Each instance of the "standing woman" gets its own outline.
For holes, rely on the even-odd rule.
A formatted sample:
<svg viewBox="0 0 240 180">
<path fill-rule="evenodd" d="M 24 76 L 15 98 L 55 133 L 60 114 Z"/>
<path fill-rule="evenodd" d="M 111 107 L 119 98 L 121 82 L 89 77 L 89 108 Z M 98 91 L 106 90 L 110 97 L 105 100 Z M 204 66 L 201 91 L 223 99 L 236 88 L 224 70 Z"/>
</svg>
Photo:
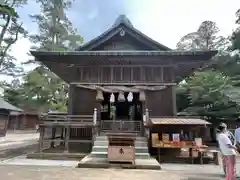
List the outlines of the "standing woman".
<svg viewBox="0 0 240 180">
<path fill-rule="evenodd" d="M 237 149 L 232 143 L 226 132 L 227 132 L 227 130 L 226 126 L 220 125 L 218 129 L 219 129 L 218 140 L 220 151 L 222 152 L 223 158 L 224 163 L 226 168 L 226 180 L 236 180 L 236 153 Z"/>
<path fill-rule="evenodd" d="M 219 127 L 220 126 L 224 128 L 225 128 L 225 134 L 227 135 L 230 140 L 232 144 L 232 145 L 236 145 L 235 142 L 236 144 L 235 140 L 235 137 L 232 132 L 227 129 L 227 125 L 224 123 L 220 123 Z M 225 163 L 224 156 L 222 156 L 222 161 L 224 173 L 226 176 L 226 167 Z M 218 135 L 220 133 L 218 129 L 217 134 Z M 236 169 L 235 170 L 236 172 Z"/>
</svg>

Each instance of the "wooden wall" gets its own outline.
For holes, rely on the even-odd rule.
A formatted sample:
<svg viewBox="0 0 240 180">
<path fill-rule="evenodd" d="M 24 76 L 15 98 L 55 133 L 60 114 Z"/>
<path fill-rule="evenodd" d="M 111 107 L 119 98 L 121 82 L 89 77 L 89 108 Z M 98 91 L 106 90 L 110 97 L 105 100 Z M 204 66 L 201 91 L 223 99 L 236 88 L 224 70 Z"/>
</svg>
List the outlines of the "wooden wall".
<svg viewBox="0 0 240 180">
<path fill-rule="evenodd" d="M 172 66 L 171 65 L 167 66 L 159 66 L 129 65 L 121 65 L 117 66 L 86 66 L 78 67 L 78 77 L 77 82 L 88 83 L 140 83 L 144 82 L 149 83 L 170 83 L 174 82 L 174 70 Z"/>
<path fill-rule="evenodd" d="M 5 136 L 7 131 L 7 127 L 8 121 L 9 111 L 2 109 L 0 111 L 0 137 L 1 137 Z"/>
<path fill-rule="evenodd" d="M 17 115 L 12 115 L 10 116 L 8 122 L 9 120 L 8 125 L 8 129 L 22 130 L 27 129 L 36 129 L 36 125 L 40 124 L 39 123 L 39 119 L 38 115 L 34 114 L 21 114 Z"/>
<path fill-rule="evenodd" d="M 96 91 L 91 90 L 83 88 L 77 87 L 75 87 L 74 90 L 72 97 L 72 114 L 75 115 L 92 115 L 94 111 L 94 108 L 98 108 L 99 110 L 98 105 L 99 103 L 96 102 Z"/>
<path fill-rule="evenodd" d="M 175 97 L 176 95 L 174 91 L 175 86 L 168 86 L 165 89 L 157 91 L 146 91 L 146 97 L 145 108 L 148 108 L 150 112 L 150 116 L 175 116 L 176 114 L 176 101 Z M 94 108 L 100 109 L 100 103 L 96 101 L 96 91 L 88 89 L 77 87 L 75 87 L 73 92 L 71 96 L 73 100 L 68 102 L 73 104 L 68 106 L 72 108 L 72 113 L 70 114 L 79 115 L 89 115 L 93 114 Z"/>
<path fill-rule="evenodd" d="M 148 45 L 146 41 L 142 42 L 137 39 L 132 37 L 132 36 L 127 33 L 126 32 L 125 36 L 121 36 L 120 33 L 110 39 L 106 42 L 93 48 L 93 50 L 157 50 Z"/>
<path fill-rule="evenodd" d="M 149 109 L 150 117 L 157 116 L 175 116 L 176 114 L 175 110 L 176 102 L 174 103 L 175 100 L 174 99 L 173 88 L 175 87 L 171 86 L 166 87 L 168 88 L 162 90 L 156 91 L 147 91 L 146 94 L 146 103 L 145 107 Z"/>
</svg>

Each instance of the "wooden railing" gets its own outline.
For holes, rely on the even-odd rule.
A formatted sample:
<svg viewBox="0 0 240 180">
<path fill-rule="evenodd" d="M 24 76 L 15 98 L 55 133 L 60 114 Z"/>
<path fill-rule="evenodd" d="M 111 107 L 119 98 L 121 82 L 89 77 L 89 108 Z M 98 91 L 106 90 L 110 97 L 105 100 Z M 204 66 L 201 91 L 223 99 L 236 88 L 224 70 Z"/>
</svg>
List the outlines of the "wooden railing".
<svg viewBox="0 0 240 180">
<path fill-rule="evenodd" d="M 59 126 L 89 126 L 94 125 L 93 115 L 46 115 L 44 116 L 43 116 L 41 121 L 40 122 L 40 126 Z"/>
<path fill-rule="evenodd" d="M 100 125 L 100 130 L 103 132 L 114 132 L 119 133 L 117 132 L 124 133 L 137 133 L 137 134 L 142 132 L 142 122 L 140 121 L 122 120 L 101 120 Z"/>
<path fill-rule="evenodd" d="M 69 151 L 69 143 L 91 143 L 93 144 L 97 131 L 96 132 L 97 126 L 97 109 L 94 109 L 94 111 L 92 115 L 78 115 L 56 114 L 51 114 L 43 115 L 39 124 L 40 130 L 39 128 L 40 134 L 38 152 L 42 152 L 43 151 L 44 143 L 50 143 L 50 147 L 54 147 L 56 143 L 60 143 L 64 144 L 65 153 Z"/>
</svg>

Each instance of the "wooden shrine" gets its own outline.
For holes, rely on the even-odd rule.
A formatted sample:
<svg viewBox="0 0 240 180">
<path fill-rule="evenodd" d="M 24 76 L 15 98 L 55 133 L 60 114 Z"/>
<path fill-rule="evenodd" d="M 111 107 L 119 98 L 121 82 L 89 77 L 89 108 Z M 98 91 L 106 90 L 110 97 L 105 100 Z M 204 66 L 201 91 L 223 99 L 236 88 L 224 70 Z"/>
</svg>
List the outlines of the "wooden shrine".
<svg viewBox="0 0 240 180">
<path fill-rule="evenodd" d="M 68 110 L 67 114 L 59 116 L 58 124 L 49 123 L 50 116 L 44 119 L 45 123 L 39 125 L 44 129 L 53 129 L 46 140 L 53 142 L 62 142 L 65 146 L 65 152 L 69 152 L 69 149 L 80 147 L 79 145 L 74 146 L 73 143 L 88 142 L 91 148 L 95 136 L 109 132 L 133 133 L 138 136 L 144 136 L 146 131 L 146 127 L 143 122 L 143 118 L 148 108 L 151 117 L 172 116 L 176 116 L 176 97 L 175 88 L 176 84 L 188 76 L 195 70 L 206 65 L 217 52 L 215 51 L 185 51 L 173 50 L 151 39 L 136 29 L 124 15 L 121 15 L 112 27 L 102 34 L 74 51 L 68 52 L 30 51 L 33 56 L 66 82 L 69 84 L 69 91 Z M 40 144 L 44 141 L 41 135 Z M 40 130 L 43 135 L 44 130 Z M 60 133 L 57 137 L 56 132 Z"/>
</svg>

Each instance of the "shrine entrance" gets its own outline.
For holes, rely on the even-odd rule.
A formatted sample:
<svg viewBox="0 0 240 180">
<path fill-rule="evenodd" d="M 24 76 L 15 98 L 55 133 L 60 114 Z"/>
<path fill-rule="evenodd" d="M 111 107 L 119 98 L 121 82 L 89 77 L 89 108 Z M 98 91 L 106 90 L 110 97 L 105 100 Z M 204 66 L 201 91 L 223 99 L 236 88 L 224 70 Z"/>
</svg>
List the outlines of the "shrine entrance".
<svg viewBox="0 0 240 180">
<path fill-rule="evenodd" d="M 132 131 L 130 132 L 140 131 L 142 122 L 143 112 L 142 102 L 139 99 L 139 93 L 137 92 L 133 93 L 129 92 L 120 93 L 122 92 L 112 93 L 108 93 L 104 92 L 103 95 L 104 99 L 101 104 L 101 119 L 100 117 L 101 130 L 106 131 Z"/>
</svg>

